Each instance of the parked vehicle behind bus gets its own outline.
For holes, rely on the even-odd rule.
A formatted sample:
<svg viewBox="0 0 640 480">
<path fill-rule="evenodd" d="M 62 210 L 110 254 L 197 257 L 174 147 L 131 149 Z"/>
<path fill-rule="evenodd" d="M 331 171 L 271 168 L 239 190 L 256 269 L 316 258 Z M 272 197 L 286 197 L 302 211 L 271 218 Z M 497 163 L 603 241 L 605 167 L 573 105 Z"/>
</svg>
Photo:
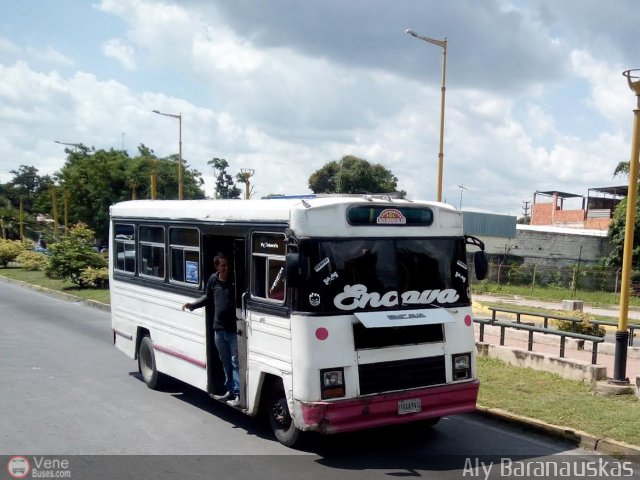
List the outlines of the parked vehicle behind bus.
<svg viewBox="0 0 640 480">
<path fill-rule="evenodd" d="M 240 363 L 240 410 L 250 415 L 267 414 L 278 441 L 293 447 L 304 432 L 336 433 L 386 425 L 416 422 L 433 425 L 441 416 L 474 411 L 478 390 L 466 245 L 471 243 L 481 250 L 474 253 L 476 275 L 487 273 L 483 242 L 463 234 L 461 213 L 446 204 L 368 195 L 282 198 L 264 200 L 130 201 L 111 206 L 110 277 L 113 340 L 116 347 L 137 361 L 144 381 L 151 388 L 159 388 L 168 377 L 176 378 L 213 395 L 223 393 L 224 377 L 205 310 L 181 311 L 181 306 L 200 296 L 213 269 L 213 255 L 226 251 L 232 258 Z"/>
</svg>

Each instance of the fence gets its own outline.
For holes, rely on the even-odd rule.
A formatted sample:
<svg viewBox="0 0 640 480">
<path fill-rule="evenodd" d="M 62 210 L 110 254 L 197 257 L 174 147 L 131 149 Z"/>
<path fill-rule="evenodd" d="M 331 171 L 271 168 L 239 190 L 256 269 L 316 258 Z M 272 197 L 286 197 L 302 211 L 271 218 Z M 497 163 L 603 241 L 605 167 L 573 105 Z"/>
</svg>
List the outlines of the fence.
<svg viewBox="0 0 640 480">
<path fill-rule="evenodd" d="M 487 281 L 499 284 L 508 285 L 553 287 L 591 291 L 602 291 L 618 293 L 620 289 L 621 279 L 621 269 L 610 269 L 597 266 L 568 266 L 560 267 L 531 264 L 490 263 L 487 277 Z M 640 294 L 640 272 L 633 272 L 632 277 L 635 293 Z"/>
</svg>

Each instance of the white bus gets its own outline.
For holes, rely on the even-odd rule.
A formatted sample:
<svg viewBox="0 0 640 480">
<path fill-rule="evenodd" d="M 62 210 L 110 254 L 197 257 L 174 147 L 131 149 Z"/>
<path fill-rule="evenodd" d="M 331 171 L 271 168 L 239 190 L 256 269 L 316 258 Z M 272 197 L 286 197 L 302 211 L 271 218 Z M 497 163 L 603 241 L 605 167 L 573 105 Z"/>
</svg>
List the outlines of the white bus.
<svg viewBox="0 0 640 480">
<path fill-rule="evenodd" d="M 292 447 L 304 431 L 334 433 L 408 422 L 436 423 L 440 416 L 474 411 L 478 391 L 469 282 L 473 263 L 480 278 L 487 270 L 482 242 L 463 234 L 461 213 L 446 204 L 366 195 L 283 198 L 261 200 L 129 201 L 111 206 L 110 243 L 110 278 L 113 343 L 137 363 L 146 385 L 157 389 L 170 376 L 213 394 L 223 392 L 224 377 L 205 310 L 182 311 L 180 306 L 200 296 L 214 268 L 213 256 L 220 251 L 231 255 L 235 285 L 240 364 L 241 410 L 250 415 L 266 412 L 278 441 Z M 478 246 L 472 266 L 467 264 L 466 244 Z"/>
</svg>

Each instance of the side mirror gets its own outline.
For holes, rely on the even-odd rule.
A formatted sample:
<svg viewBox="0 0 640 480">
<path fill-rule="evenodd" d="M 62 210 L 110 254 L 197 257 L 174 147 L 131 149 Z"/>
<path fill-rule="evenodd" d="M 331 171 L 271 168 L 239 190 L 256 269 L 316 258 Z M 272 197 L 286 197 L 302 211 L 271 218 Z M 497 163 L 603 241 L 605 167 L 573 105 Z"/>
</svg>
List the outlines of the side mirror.
<svg viewBox="0 0 640 480">
<path fill-rule="evenodd" d="M 482 280 L 487 277 L 488 269 L 488 262 L 487 257 L 484 251 L 476 251 L 474 254 L 474 268 L 476 277 L 478 280 Z"/>
<path fill-rule="evenodd" d="M 286 278 L 288 286 L 293 287 L 299 286 L 306 281 L 308 276 L 307 261 L 306 257 L 297 252 L 287 253 L 286 257 L 285 270 Z"/>
</svg>

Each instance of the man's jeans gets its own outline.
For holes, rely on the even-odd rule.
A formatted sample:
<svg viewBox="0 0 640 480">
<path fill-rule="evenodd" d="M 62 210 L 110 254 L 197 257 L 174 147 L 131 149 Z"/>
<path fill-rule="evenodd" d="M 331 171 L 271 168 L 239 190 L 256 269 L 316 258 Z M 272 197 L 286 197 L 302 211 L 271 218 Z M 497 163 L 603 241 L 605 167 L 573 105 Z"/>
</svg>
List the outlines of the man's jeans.
<svg viewBox="0 0 640 480">
<path fill-rule="evenodd" d="M 235 397 L 239 397 L 239 373 L 238 358 L 237 335 L 235 331 L 215 330 L 215 344 L 218 350 L 220 359 L 222 362 L 225 374 L 225 383 L 226 391 L 232 392 Z"/>
</svg>

